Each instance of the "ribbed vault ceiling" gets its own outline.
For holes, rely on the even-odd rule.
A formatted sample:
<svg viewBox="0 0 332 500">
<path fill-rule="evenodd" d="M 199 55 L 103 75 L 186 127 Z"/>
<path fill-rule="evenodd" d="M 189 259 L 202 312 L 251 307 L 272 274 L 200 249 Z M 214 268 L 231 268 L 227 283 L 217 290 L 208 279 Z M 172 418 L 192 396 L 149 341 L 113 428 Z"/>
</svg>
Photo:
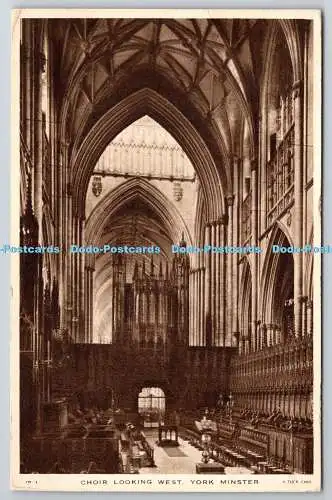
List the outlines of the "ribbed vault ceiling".
<svg viewBox="0 0 332 500">
<path fill-rule="evenodd" d="M 226 146 L 228 152 L 238 154 L 239 139 L 245 125 L 252 131 L 252 102 L 256 78 L 260 69 L 259 60 L 261 49 L 255 43 L 255 33 L 265 30 L 263 21 L 227 19 L 219 20 L 195 19 L 70 19 L 53 21 L 53 36 L 59 42 L 58 65 L 63 87 L 64 104 L 62 114 L 68 136 L 72 137 L 84 132 L 84 122 L 88 122 L 92 115 L 98 115 L 103 99 L 121 83 L 126 82 L 132 73 L 144 68 L 151 73 L 162 75 L 177 88 L 184 92 L 194 107 L 201 115 L 210 120 Z"/>
</svg>

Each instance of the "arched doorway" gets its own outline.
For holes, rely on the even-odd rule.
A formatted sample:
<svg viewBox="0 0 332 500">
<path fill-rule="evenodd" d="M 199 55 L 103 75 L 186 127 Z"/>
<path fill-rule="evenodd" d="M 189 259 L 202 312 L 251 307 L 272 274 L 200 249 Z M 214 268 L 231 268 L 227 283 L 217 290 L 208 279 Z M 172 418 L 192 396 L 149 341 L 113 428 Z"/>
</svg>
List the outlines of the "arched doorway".
<svg viewBox="0 0 332 500">
<path fill-rule="evenodd" d="M 144 387 L 141 391 L 138 396 L 138 412 L 142 419 L 144 427 L 158 427 L 159 423 L 163 423 L 165 416 L 166 400 L 164 391 L 158 387 Z"/>
<path fill-rule="evenodd" d="M 289 238 L 278 226 L 271 238 L 271 243 L 270 254 L 265 263 L 265 283 L 262 289 L 263 319 L 263 324 L 260 347 L 287 342 L 292 340 L 295 335 L 294 312 L 294 258 L 292 254 L 278 249 L 289 248 L 292 246 Z"/>
<path fill-rule="evenodd" d="M 289 254 L 282 254 L 279 256 L 274 287 L 274 296 L 273 323 L 279 327 L 281 332 L 281 340 L 282 342 L 292 338 L 295 335 L 294 326 L 294 263 L 293 256 Z"/>
</svg>

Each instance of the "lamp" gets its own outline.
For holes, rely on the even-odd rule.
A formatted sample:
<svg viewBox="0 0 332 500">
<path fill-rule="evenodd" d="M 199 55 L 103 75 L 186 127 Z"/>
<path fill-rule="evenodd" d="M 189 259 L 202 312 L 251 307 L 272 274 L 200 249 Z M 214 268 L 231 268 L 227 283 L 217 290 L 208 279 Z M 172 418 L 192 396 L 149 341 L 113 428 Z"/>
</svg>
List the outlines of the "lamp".
<svg viewBox="0 0 332 500">
<path fill-rule="evenodd" d="M 211 440 L 211 435 L 209 430 L 208 429 L 204 431 L 203 430 L 201 437 L 201 441 L 203 446 L 202 457 L 202 462 L 206 464 L 209 462 L 209 458 L 210 454 L 209 451 L 209 447 Z"/>
<path fill-rule="evenodd" d="M 203 418 L 199 421 L 195 421 L 196 428 L 198 429 L 201 435 L 201 443 L 203 448 L 201 462 L 196 464 L 196 471 L 198 474 L 205 473 L 213 473 L 224 474 L 224 467 L 221 463 L 216 463 L 213 459 L 210 463 L 210 447 L 212 438 L 212 434 L 217 432 L 217 427 L 215 422 L 211 421 L 208 417 L 208 410 L 206 410 Z"/>
<path fill-rule="evenodd" d="M 201 441 L 203 449 L 202 452 L 202 462 L 206 465 L 209 461 L 210 454 L 209 452 L 209 448 L 211 441 L 212 437 L 211 435 L 213 431 L 213 422 L 207 418 L 208 416 L 208 410 L 206 410 L 204 415 L 200 422 L 196 422 L 196 426 L 201 433 Z"/>
</svg>

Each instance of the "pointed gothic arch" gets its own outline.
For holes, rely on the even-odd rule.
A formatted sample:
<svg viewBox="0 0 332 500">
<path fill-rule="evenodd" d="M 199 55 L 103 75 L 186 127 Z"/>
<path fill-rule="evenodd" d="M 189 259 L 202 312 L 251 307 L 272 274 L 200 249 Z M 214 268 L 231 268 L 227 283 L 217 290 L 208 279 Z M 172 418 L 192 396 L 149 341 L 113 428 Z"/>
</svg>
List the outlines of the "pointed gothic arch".
<svg viewBox="0 0 332 500">
<path fill-rule="evenodd" d="M 246 257 L 243 263 L 243 265 L 240 286 L 240 293 L 239 302 L 241 305 L 240 312 L 241 310 L 240 319 L 240 334 L 242 339 L 247 339 L 251 340 L 252 326 L 252 280 L 251 269 L 249 261 Z"/>
<path fill-rule="evenodd" d="M 86 136 L 76 156 L 72 159 L 71 174 L 73 190 L 73 197 L 74 213 L 83 215 L 84 211 L 84 197 L 81 193 L 86 193 L 90 177 L 99 157 L 107 146 L 120 132 L 142 116 L 147 115 L 156 121 L 170 133 L 181 146 L 194 167 L 200 180 L 208 214 L 209 220 L 214 220 L 225 212 L 223 193 L 227 193 L 231 188 L 227 175 L 226 165 L 216 165 L 208 148 L 201 136 L 187 118 L 170 102 L 155 91 L 148 88 L 144 88 L 123 99 L 106 112 L 90 130 Z"/>
<path fill-rule="evenodd" d="M 294 313 L 294 259 L 292 253 L 287 252 L 281 253 L 273 251 L 273 246 L 288 247 L 292 247 L 292 240 L 287 231 L 282 224 L 278 222 L 273 229 L 266 254 L 262 272 L 261 301 L 261 305 L 262 323 L 266 325 L 272 325 L 278 329 L 281 333 L 281 338 L 293 335 L 294 331 L 293 317 Z"/>
<path fill-rule="evenodd" d="M 170 202 L 162 192 L 146 180 L 139 178 L 135 178 L 121 184 L 116 188 L 110 191 L 95 207 L 87 219 L 85 229 L 85 241 L 87 245 L 94 243 L 92 242 L 100 241 L 104 226 L 100 221 L 104 219 L 104 222 L 130 201 L 137 199 L 142 199 L 146 205 L 150 207 L 158 216 L 163 223 L 174 243 L 180 241 L 183 233 L 188 244 L 192 245 L 192 237 L 185 223 L 176 207 Z"/>
</svg>

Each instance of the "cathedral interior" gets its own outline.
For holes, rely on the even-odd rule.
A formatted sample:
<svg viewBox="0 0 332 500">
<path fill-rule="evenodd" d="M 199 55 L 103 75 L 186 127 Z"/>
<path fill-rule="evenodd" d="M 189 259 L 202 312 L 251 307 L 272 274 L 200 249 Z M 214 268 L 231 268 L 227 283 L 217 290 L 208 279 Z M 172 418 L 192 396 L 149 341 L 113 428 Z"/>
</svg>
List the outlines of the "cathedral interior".
<svg viewBox="0 0 332 500">
<path fill-rule="evenodd" d="M 227 473 L 313 473 L 313 254 L 274 252 L 275 247 L 302 247 L 313 242 L 313 22 L 287 19 L 32 19 L 21 20 L 20 71 L 20 245 L 42 247 L 40 253 L 21 253 L 20 260 L 20 414 L 21 472 L 64 473 L 199 473 L 206 470 Z M 249 252 L 189 251 L 206 246 L 210 248 L 243 247 L 258 250 Z M 135 248 L 126 252 L 97 252 L 106 245 L 112 248 Z"/>
</svg>

